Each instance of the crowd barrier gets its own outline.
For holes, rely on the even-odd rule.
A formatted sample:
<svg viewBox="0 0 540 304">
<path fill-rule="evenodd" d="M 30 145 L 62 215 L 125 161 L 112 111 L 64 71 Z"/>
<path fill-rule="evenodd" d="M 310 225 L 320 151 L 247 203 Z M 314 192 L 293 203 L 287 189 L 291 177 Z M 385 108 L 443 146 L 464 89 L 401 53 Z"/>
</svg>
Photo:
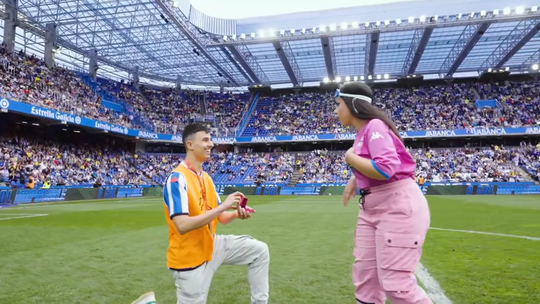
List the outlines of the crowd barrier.
<svg viewBox="0 0 540 304">
<path fill-rule="evenodd" d="M 142 197 L 157 197 L 162 196 L 162 187 L 114 187 L 92 188 L 81 188 L 59 187 L 61 188 L 41 189 L 10 189 L 0 190 L 0 207 L 7 207 L 22 204 L 46 202 L 71 201 L 84 200 L 107 199 L 119 198 Z"/>
<path fill-rule="evenodd" d="M 425 195 L 540 195 L 540 185 L 528 182 L 526 183 L 431 183 L 427 183 L 419 187 Z M 252 195 L 342 195 L 345 188 L 344 186 L 297 186 L 291 187 L 223 187 L 218 189 L 222 195 L 228 195 L 236 191 L 240 191 L 247 196 Z"/>
<path fill-rule="evenodd" d="M 43 189 L 10 189 L 0 190 L 0 208 L 21 204 L 48 202 L 105 199 L 140 197 L 162 197 L 162 187 L 114 187 L 92 188 L 77 188 L 61 187 L 63 188 Z M 432 183 L 419 186 L 425 195 L 540 195 L 540 186 L 533 183 Z M 227 195 L 239 191 L 247 196 L 268 195 L 296 195 L 303 196 L 342 195 L 345 186 L 299 186 L 259 187 L 242 187 L 216 186 L 219 195 Z"/>
</svg>

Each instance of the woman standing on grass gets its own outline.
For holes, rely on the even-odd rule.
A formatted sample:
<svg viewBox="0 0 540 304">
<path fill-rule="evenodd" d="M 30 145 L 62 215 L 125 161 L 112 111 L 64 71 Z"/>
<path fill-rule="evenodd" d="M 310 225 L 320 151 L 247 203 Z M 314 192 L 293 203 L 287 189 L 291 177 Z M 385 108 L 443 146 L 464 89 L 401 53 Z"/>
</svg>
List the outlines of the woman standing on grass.
<svg viewBox="0 0 540 304">
<path fill-rule="evenodd" d="M 344 192 L 343 202 L 345 206 L 360 188 L 360 209 L 355 235 L 354 261 L 352 275 L 357 303 L 366 304 L 384 304 L 387 296 L 393 304 L 427 304 L 432 302 L 422 288 L 418 286 L 414 271 L 421 258 L 422 248 L 430 223 L 430 213 L 426 199 L 414 180 L 415 162 L 407 151 L 394 124 L 382 110 L 372 105 L 372 91 L 366 84 L 359 82 L 351 82 L 342 86 L 335 94 L 338 105 L 335 111 L 342 125 L 355 127 L 357 131 L 354 146 L 346 152 L 345 160 L 353 170 L 353 175 Z"/>
</svg>

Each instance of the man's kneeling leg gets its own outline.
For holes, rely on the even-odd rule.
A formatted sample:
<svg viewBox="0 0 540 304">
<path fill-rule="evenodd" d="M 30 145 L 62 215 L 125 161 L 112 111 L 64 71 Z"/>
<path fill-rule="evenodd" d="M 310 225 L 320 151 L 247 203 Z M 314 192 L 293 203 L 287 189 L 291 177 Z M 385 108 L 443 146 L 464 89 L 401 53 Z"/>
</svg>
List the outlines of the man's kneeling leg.
<svg viewBox="0 0 540 304">
<path fill-rule="evenodd" d="M 208 296 L 208 292 L 214 272 L 210 268 L 208 264 L 203 264 L 203 265 L 195 269 L 187 271 L 173 271 L 173 276 L 176 286 L 177 300 L 177 304 L 205 304 Z"/>
<path fill-rule="evenodd" d="M 225 236 L 215 236 L 221 239 L 217 242 L 221 248 L 218 250 L 224 254 L 223 260 L 223 264 L 234 265 L 248 265 L 248 278 L 251 290 L 251 303 L 256 304 L 264 304 L 268 303 L 269 291 L 269 282 L 268 278 L 270 257 L 269 256 L 269 250 L 267 244 L 261 241 L 255 239 L 247 235 L 227 235 Z"/>
</svg>

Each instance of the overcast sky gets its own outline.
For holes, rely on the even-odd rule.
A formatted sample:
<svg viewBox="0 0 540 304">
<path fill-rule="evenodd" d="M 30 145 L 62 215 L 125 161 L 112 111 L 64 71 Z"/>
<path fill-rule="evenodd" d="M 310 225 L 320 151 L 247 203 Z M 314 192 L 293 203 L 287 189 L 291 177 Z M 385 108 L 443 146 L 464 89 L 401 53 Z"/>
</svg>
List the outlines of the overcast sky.
<svg viewBox="0 0 540 304">
<path fill-rule="evenodd" d="M 357 6 L 363 6 L 388 3 L 410 1 L 415 0 L 323 0 L 319 1 L 315 0 L 265 0 L 261 1 L 247 0 L 190 0 L 191 4 L 200 11 L 207 15 L 215 17 L 230 19 L 240 19 L 276 15 L 309 11 L 316 11 Z"/>
</svg>

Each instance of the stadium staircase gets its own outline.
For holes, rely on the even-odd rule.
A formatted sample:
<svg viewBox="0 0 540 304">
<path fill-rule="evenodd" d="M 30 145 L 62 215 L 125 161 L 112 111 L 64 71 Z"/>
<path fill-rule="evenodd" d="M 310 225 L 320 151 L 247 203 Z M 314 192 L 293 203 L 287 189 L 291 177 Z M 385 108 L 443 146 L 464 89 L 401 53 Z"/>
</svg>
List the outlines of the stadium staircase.
<svg viewBox="0 0 540 304">
<path fill-rule="evenodd" d="M 473 85 L 472 90 L 475 96 L 476 100 L 482 99 L 479 93 Z"/>
<path fill-rule="evenodd" d="M 203 97 L 202 99 L 200 98 L 199 97 L 199 101 L 201 109 L 201 113 L 203 117 L 207 114 L 206 100 L 207 99 Z"/>
<path fill-rule="evenodd" d="M 272 98 L 264 98 L 266 99 L 259 100 L 254 108 L 251 112 L 246 124 L 248 125 L 243 128 L 242 127 L 241 136 L 268 136 L 268 132 L 265 130 L 258 130 L 254 127 L 249 127 L 249 124 L 254 123 L 257 119 L 257 115 L 261 114 L 265 115 L 270 113 L 268 109 L 275 103 L 280 101 L 273 100 Z"/>
<path fill-rule="evenodd" d="M 134 117 L 133 121 L 133 125 L 137 126 L 144 130 L 154 131 L 154 126 L 147 123 L 144 123 L 142 118 L 139 114 L 135 112 L 134 108 L 124 100 L 117 98 L 111 95 L 104 89 L 103 90 L 99 77 L 97 80 L 93 80 L 90 76 L 91 75 L 80 72 L 76 72 L 76 75 L 84 81 L 86 85 L 90 88 L 97 94 L 102 97 L 102 100 L 111 102 L 120 105 L 122 112 L 114 111 L 115 115 L 126 115 Z M 144 99 L 144 94 L 141 94 L 143 97 Z M 104 79 L 100 79 L 104 81 Z"/>
<path fill-rule="evenodd" d="M 287 185 L 288 186 L 295 186 L 301 178 L 302 176 L 302 174 L 299 169 L 295 167 L 295 169 L 293 172 L 292 176 L 289 181 Z"/>
<path fill-rule="evenodd" d="M 519 166 L 515 166 L 516 171 L 518 172 L 521 177 L 525 179 L 525 181 L 534 181 L 534 177 L 533 173 L 528 171 L 523 167 Z"/>
<path fill-rule="evenodd" d="M 258 94 L 252 94 L 252 98 L 250 101 L 250 105 L 247 112 L 244 115 L 241 122 L 236 134 L 237 137 L 241 136 L 247 124 L 251 117 L 252 113 L 256 107 L 260 94 L 261 93 L 256 93 Z"/>
</svg>

